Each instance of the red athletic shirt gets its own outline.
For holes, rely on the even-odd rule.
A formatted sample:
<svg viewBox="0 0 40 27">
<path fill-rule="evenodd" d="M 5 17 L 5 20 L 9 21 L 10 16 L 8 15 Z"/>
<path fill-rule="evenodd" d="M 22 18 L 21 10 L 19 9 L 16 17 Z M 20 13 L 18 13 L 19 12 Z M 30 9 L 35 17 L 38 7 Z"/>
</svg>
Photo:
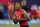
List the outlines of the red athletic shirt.
<svg viewBox="0 0 40 27">
<path fill-rule="evenodd" d="M 23 18 L 24 20 L 24 17 L 21 13 L 21 11 L 24 9 L 20 9 L 19 13 L 17 15 L 17 11 L 15 12 L 15 16 L 20 17 L 18 18 Z M 20 25 L 21 26 L 28 25 L 28 21 L 19 21 Z"/>
<path fill-rule="evenodd" d="M 35 17 L 37 13 L 37 11 L 35 10 L 31 10 L 31 16 L 33 13 L 34 17 Z"/>
<path fill-rule="evenodd" d="M 39 12 L 38 10 L 37 15 L 40 20 L 40 11 Z"/>
<path fill-rule="evenodd" d="M 14 5 L 10 4 L 12 5 L 8 5 L 8 11 L 11 12 L 12 12 L 12 6 Z"/>
</svg>

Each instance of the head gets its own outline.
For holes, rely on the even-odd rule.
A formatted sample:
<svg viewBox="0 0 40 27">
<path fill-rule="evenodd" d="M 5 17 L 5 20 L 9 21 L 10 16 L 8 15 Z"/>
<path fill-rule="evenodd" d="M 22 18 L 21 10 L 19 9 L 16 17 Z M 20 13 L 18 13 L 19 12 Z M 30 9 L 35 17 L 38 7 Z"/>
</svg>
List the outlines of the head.
<svg viewBox="0 0 40 27">
<path fill-rule="evenodd" d="M 16 2 L 15 5 L 15 9 L 18 10 L 21 8 L 21 4 L 18 2 Z"/>
<path fill-rule="evenodd" d="M 26 5 L 27 4 L 26 0 L 25 0 L 21 2 L 21 5 Z"/>
<path fill-rule="evenodd" d="M 8 2 L 9 6 L 11 3 L 12 2 Z"/>
</svg>

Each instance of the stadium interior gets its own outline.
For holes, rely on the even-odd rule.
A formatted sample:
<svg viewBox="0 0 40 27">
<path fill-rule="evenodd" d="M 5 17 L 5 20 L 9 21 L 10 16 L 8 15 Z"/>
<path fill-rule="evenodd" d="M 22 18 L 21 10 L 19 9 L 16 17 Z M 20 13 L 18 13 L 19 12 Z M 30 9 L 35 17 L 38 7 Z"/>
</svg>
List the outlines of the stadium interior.
<svg viewBox="0 0 40 27">
<path fill-rule="evenodd" d="M 29 27 L 40 27 L 40 0 L 0 0 L 0 27 L 19 27 L 19 25 L 20 27 L 19 22 L 16 24 L 14 24 L 12 19 L 10 20 L 10 24 L 6 23 L 8 22 L 8 5 L 10 1 L 12 3 L 10 4 L 15 4 L 15 2 L 20 2 L 21 4 L 21 8 L 24 8 L 24 10 L 26 10 L 30 18 L 30 21 L 28 21 Z M 25 1 L 26 2 L 26 6 L 25 3 L 22 2 Z M 23 5 L 25 5 L 25 9 L 23 6 Z M 15 9 L 14 10 L 15 12 Z M 13 13 L 14 13 L 14 12 L 13 11 Z"/>
</svg>

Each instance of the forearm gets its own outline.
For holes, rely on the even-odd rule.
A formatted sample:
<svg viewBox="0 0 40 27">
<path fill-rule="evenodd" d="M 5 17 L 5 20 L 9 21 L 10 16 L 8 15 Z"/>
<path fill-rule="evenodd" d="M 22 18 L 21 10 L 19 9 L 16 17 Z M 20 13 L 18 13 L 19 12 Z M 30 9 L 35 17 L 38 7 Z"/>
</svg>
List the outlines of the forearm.
<svg viewBox="0 0 40 27">
<path fill-rule="evenodd" d="M 24 10 L 21 12 L 22 14 L 25 18 L 23 19 L 19 19 L 25 21 L 30 21 L 29 17 L 25 10 Z"/>
<path fill-rule="evenodd" d="M 26 19 L 20 19 L 20 21 L 26 21 Z"/>
<path fill-rule="evenodd" d="M 28 18 L 23 18 L 25 19 L 20 19 L 20 21 L 30 21 L 30 19 Z"/>
</svg>

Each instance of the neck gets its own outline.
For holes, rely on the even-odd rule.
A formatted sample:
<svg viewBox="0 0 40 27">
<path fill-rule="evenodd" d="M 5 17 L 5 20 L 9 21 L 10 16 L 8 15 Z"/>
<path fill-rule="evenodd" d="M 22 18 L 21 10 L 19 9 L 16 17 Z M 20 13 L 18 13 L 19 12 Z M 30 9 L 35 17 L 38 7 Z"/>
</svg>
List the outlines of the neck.
<svg viewBox="0 0 40 27">
<path fill-rule="evenodd" d="M 16 11 L 19 12 L 21 10 L 19 9 Z"/>
<path fill-rule="evenodd" d="M 10 3 L 9 5 L 11 5 Z"/>
</svg>

